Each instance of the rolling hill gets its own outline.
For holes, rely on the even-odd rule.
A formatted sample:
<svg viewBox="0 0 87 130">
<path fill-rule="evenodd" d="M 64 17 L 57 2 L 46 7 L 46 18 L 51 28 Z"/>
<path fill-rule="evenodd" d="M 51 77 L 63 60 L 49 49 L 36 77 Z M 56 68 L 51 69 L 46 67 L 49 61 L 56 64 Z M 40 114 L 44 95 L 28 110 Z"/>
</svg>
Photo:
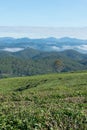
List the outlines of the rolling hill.
<svg viewBox="0 0 87 130">
<path fill-rule="evenodd" d="M 26 48 L 26 49 L 16 52 L 0 51 L 0 77 L 17 76 L 31 75 L 42 74 L 50 73 L 61 72 L 74 71 L 81 70 L 85 70 L 87 69 L 87 65 L 84 62 L 87 57 L 87 55 L 86 54 L 82 54 L 74 50 L 68 50 L 60 52 L 44 52 L 34 49 L 30 48 Z"/>
<path fill-rule="evenodd" d="M 87 68 L 87 67 L 86 63 L 84 63 L 87 56 L 86 54 L 82 54 L 74 50 L 68 50 L 60 52 L 45 52 L 30 48 L 26 48 L 26 49 L 16 52 L 0 51 L 0 77 L 17 76 L 31 75 L 42 74 L 50 73 L 61 72 L 73 71 L 82 70 L 86 70 Z"/>
</svg>

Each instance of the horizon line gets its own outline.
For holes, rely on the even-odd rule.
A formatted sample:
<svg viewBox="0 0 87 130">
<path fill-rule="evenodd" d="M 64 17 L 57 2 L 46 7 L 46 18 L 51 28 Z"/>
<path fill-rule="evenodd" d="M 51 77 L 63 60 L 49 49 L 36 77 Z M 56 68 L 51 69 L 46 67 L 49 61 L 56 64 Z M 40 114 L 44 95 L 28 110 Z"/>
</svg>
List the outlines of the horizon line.
<svg viewBox="0 0 87 130">
<path fill-rule="evenodd" d="M 37 27 L 35 28 L 87 28 L 87 26 L 43 26 L 45 25 L 41 26 L 38 26 L 34 25 L 36 26 L 24 25 L 0 25 L 0 27 L 23 27 L 27 28 L 26 27 L 33 28 Z"/>
<path fill-rule="evenodd" d="M 7 38 L 20 39 L 26 38 L 29 39 L 49 39 L 50 38 L 59 39 L 57 40 L 65 38 L 68 39 L 72 39 L 83 40 L 87 40 L 87 39 L 82 39 L 74 37 L 67 36 L 65 37 L 42 37 L 38 38 L 26 37 L 12 37 L 8 36 L 4 37 L 5 36 L 0 36 L 0 38 Z"/>
</svg>

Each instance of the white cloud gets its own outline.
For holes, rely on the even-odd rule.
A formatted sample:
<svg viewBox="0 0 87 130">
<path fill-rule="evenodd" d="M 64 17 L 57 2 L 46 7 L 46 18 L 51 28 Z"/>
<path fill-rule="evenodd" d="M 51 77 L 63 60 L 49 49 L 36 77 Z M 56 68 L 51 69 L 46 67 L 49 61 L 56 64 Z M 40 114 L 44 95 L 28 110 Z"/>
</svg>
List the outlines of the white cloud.
<svg viewBox="0 0 87 130">
<path fill-rule="evenodd" d="M 54 46 L 52 46 L 52 49 L 58 51 L 68 50 L 72 49 L 84 52 L 85 54 L 87 51 L 87 45 L 83 45 L 75 46 L 71 46 L 65 45 L 67 46 L 62 46 L 61 48 Z"/>
<path fill-rule="evenodd" d="M 61 49 L 59 47 L 53 46 L 51 48 L 56 51 L 60 51 Z"/>
<path fill-rule="evenodd" d="M 62 46 L 62 50 L 74 49 L 74 46 L 72 49 L 72 46 Z"/>
<path fill-rule="evenodd" d="M 87 45 L 79 45 L 81 46 L 77 46 L 76 48 L 82 50 L 87 51 Z"/>
<path fill-rule="evenodd" d="M 23 48 L 5 48 L 2 50 L 10 52 L 15 52 L 23 50 Z"/>
</svg>

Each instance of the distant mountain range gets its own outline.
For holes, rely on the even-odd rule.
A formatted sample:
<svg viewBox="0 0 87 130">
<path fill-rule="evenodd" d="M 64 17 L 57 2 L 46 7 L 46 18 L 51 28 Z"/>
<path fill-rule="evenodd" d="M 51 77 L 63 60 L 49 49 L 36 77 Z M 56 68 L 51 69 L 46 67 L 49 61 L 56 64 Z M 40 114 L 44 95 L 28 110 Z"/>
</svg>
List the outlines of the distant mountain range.
<svg viewBox="0 0 87 130">
<path fill-rule="evenodd" d="M 53 37 L 47 38 L 36 39 L 24 38 L 17 38 L 19 39 L 8 37 L 3 37 L 1 38 L 0 39 L 0 50 L 2 50 L 12 52 L 20 51 L 25 49 L 29 47 L 30 48 L 42 51 L 49 52 L 53 51 L 54 52 L 58 52 L 71 49 L 74 50 L 78 51 L 82 53 L 87 53 L 87 40 L 83 40 L 79 39 L 66 37 L 58 39 Z"/>
</svg>

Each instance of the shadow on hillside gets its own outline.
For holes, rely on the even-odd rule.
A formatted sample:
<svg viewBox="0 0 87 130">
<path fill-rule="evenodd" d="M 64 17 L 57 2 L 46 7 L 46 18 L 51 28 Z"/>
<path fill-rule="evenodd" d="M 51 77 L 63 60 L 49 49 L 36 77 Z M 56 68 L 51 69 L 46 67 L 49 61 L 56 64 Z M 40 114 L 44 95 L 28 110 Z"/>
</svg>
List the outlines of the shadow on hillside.
<svg viewBox="0 0 87 130">
<path fill-rule="evenodd" d="M 47 82 L 47 79 L 43 80 L 42 80 L 38 82 L 34 83 L 30 83 L 25 86 L 17 88 L 15 91 L 17 92 L 21 92 L 28 89 L 35 87 L 36 87 L 41 84 L 43 84 Z"/>
</svg>

